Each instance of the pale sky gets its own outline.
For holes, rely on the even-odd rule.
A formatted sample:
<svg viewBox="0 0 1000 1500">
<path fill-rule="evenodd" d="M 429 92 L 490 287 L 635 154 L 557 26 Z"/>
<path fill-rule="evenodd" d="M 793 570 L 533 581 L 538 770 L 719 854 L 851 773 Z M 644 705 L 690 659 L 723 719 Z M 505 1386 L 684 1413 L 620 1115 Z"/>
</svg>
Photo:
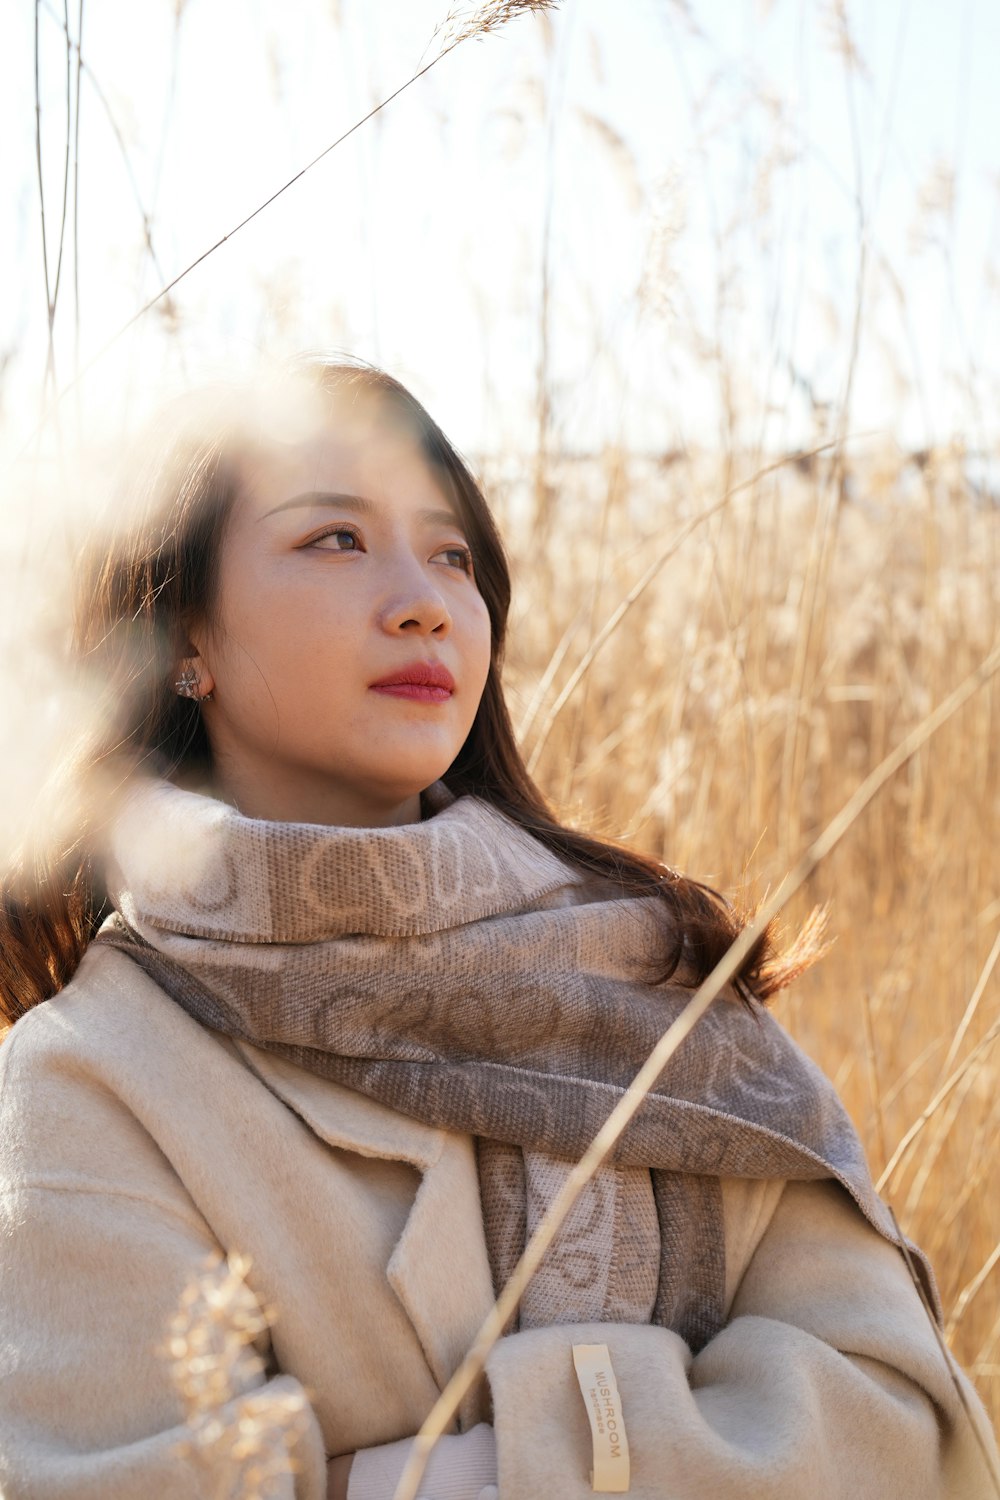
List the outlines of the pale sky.
<svg viewBox="0 0 1000 1500">
<path fill-rule="evenodd" d="M 849 417 L 851 430 L 877 430 L 912 448 L 960 437 L 977 448 L 993 444 L 998 381 L 999 111 L 992 74 L 1000 57 L 1000 7 L 992 0 L 853 0 L 846 12 L 862 62 L 846 69 L 833 4 L 791 0 L 567 0 L 547 25 L 526 15 L 495 35 L 461 45 L 193 272 L 177 290 L 178 334 L 154 311 L 84 378 L 78 411 L 86 429 L 136 415 L 159 391 L 265 356 L 332 344 L 380 362 L 411 385 L 465 451 L 533 442 L 542 270 L 548 225 L 551 375 L 558 441 L 593 448 L 615 438 L 655 448 L 720 441 L 725 391 L 736 412 L 735 441 L 777 448 L 820 441 L 842 401 L 851 351 L 863 217 L 867 227 L 863 313 Z M 82 52 L 124 138 L 128 170 L 97 91 L 83 75 L 79 160 L 80 348 L 84 366 L 141 303 L 435 54 L 432 32 L 449 7 L 441 0 L 186 0 L 177 25 L 173 0 L 86 0 Z M 21 3 L 0 19 L 0 187 L 4 203 L 0 353 L 9 356 L 0 396 L 7 435 L 24 436 L 36 419 L 47 345 L 34 132 L 33 6 Z M 51 275 L 54 271 L 65 144 L 65 61 L 61 0 L 43 0 L 40 15 L 43 151 Z M 68 232 L 55 324 L 57 376 L 64 386 L 74 373 L 73 255 Z M 158 271 L 144 246 L 139 201 L 150 219 Z M 70 29 L 76 35 L 78 0 L 69 0 Z"/>
</svg>

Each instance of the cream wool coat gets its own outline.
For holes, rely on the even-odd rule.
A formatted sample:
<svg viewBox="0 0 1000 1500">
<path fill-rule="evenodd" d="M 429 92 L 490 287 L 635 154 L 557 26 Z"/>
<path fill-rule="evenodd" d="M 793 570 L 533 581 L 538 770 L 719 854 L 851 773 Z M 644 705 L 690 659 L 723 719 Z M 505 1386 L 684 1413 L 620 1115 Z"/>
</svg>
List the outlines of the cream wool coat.
<svg viewBox="0 0 1000 1500">
<path fill-rule="evenodd" d="M 492 1303 L 472 1140 L 423 1125 L 253 1048 L 200 1027 L 121 953 L 91 948 L 67 989 L 20 1020 L 0 1049 L 0 1494 L 7 1500 L 177 1500 L 251 1494 L 254 1464 L 288 1470 L 266 1494 L 324 1500 L 326 1456 L 412 1436 Z M 618 1379 L 638 1500 L 978 1500 L 994 1494 L 926 1317 L 899 1253 L 870 1228 L 839 1185 L 725 1181 L 728 1326 L 695 1358 L 678 1335 L 659 1327 L 612 1324 L 544 1327 L 502 1339 L 488 1363 L 488 1382 L 465 1407 L 463 1428 L 491 1414 L 495 1423 L 500 1500 L 581 1500 L 590 1493 L 590 1433 L 570 1354 L 574 1342 L 607 1342 Z M 173 1377 L 168 1331 L 190 1285 L 204 1293 L 195 1309 L 225 1354 L 240 1316 L 266 1310 L 272 1325 L 255 1336 L 260 1365 L 224 1365 L 229 1436 L 195 1424 Z M 249 1256 L 244 1301 L 212 1308 L 213 1258 Z M 994 1443 L 981 1404 L 963 1379 L 985 1443 Z M 240 1418 L 250 1417 L 248 1452 L 230 1440 Z"/>
</svg>

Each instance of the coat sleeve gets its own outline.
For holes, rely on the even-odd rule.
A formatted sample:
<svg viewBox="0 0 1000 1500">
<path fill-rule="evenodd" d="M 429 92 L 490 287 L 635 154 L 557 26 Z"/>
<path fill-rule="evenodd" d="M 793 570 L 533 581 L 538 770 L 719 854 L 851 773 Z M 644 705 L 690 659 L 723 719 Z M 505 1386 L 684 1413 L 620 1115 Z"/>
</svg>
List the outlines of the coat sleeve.
<svg viewBox="0 0 1000 1500">
<path fill-rule="evenodd" d="M 631 1460 L 631 1495 L 640 1500 L 800 1500 L 808 1495 L 824 1500 L 995 1500 L 996 1493 L 928 1320 L 899 1251 L 877 1234 L 839 1185 L 824 1181 L 788 1184 L 737 1288 L 727 1325 L 695 1357 L 677 1333 L 649 1325 L 599 1324 L 553 1326 L 510 1335 L 495 1347 L 486 1366 L 494 1403 L 501 1500 L 549 1494 L 575 1500 L 591 1495 L 591 1431 L 571 1360 L 574 1343 L 606 1343 L 616 1377 Z M 996 1446 L 984 1411 L 967 1378 L 959 1377 L 983 1439 L 995 1458 Z"/>
<path fill-rule="evenodd" d="M 220 1246 L 163 1155 L 119 1100 L 78 1080 L 69 1065 L 57 1074 L 18 1064 L 18 1027 L 13 1028 L 0 1057 L 0 1494 L 7 1500 L 214 1500 L 258 1493 L 274 1500 L 325 1500 L 326 1458 L 320 1427 L 299 1381 L 273 1368 L 264 1313 L 243 1280 L 223 1259 Z"/>
</svg>

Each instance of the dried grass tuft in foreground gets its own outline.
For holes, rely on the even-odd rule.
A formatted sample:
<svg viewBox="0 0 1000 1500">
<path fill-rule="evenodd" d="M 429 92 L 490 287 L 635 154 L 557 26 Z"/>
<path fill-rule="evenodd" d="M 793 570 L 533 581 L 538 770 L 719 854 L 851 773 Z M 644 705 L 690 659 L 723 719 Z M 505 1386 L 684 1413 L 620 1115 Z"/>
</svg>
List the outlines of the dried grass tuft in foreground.
<svg viewBox="0 0 1000 1500">
<path fill-rule="evenodd" d="M 185 1290 L 171 1323 L 163 1355 L 169 1360 L 174 1382 L 183 1404 L 188 1434 L 177 1456 L 195 1459 L 203 1474 L 204 1493 L 214 1500 L 228 1500 L 235 1495 L 261 1500 L 287 1492 L 286 1477 L 296 1470 L 294 1448 L 308 1427 L 308 1407 L 300 1391 L 263 1391 L 256 1388 L 266 1368 L 255 1344 L 263 1344 L 270 1322 L 245 1283 L 250 1262 L 236 1254 L 216 1259 Z"/>
</svg>

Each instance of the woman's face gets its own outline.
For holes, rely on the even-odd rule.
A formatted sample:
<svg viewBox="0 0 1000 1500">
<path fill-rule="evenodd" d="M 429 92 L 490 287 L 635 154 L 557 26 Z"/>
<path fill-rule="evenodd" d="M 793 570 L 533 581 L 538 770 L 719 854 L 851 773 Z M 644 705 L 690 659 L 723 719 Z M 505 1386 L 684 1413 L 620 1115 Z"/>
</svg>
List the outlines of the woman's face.
<svg viewBox="0 0 1000 1500">
<path fill-rule="evenodd" d="M 470 731 L 488 674 L 491 628 L 458 510 L 407 427 L 394 420 L 390 406 L 366 399 L 348 413 L 340 406 L 311 435 L 287 445 L 273 444 L 243 467 L 240 492 L 223 541 L 215 622 L 191 629 L 200 692 L 214 694 L 201 708 L 213 755 L 214 791 L 251 817 L 359 826 L 418 821 L 419 793 L 447 770 Z"/>
</svg>

